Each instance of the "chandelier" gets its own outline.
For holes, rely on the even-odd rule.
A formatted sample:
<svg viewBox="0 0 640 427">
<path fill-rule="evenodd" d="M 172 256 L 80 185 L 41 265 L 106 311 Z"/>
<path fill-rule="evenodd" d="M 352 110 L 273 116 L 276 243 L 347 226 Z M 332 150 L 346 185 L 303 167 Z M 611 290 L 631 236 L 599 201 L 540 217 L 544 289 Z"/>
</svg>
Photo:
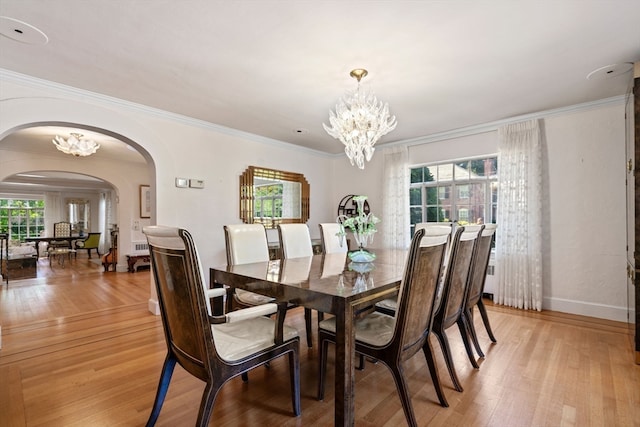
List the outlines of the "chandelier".
<svg viewBox="0 0 640 427">
<path fill-rule="evenodd" d="M 364 69 L 354 69 L 349 74 L 359 82 L 356 91 L 348 91 L 338 102 L 336 106 L 336 112 L 330 111 L 329 120 L 331 127 L 323 123 L 323 127 L 329 135 L 341 141 L 345 146 L 345 152 L 352 165 L 357 165 L 360 169 L 364 169 L 364 160 L 370 161 L 375 150 L 374 145 L 382 136 L 395 129 L 397 124 L 395 116 L 389 117 L 388 104 L 378 100 L 371 92 L 360 92 L 360 80 L 369 73 Z"/>
<path fill-rule="evenodd" d="M 100 144 L 92 140 L 84 138 L 82 134 L 75 133 L 71 133 L 69 138 L 66 140 L 58 135 L 52 140 L 57 149 L 67 154 L 71 154 L 77 157 L 80 156 L 88 156 L 95 153 L 100 146 Z"/>
</svg>

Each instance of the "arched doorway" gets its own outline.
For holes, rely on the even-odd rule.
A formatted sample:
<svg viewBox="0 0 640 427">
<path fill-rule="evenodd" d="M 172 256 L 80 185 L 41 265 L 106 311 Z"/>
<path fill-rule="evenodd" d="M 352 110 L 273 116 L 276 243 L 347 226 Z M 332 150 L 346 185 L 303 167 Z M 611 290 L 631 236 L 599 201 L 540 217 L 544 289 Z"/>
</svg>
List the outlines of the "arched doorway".
<svg viewBox="0 0 640 427">
<path fill-rule="evenodd" d="M 113 209 L 112 217 L 114 226 L 120 225 L 121 234 L 119 238 L 120 245 L 125 249 L 118 254 L 118 271 L 126 271 L 125 255 L 132 242 L 144 240 L 141 230 L 142 226 L 152 223 L 150 218 L 140 218 L 139 201 L 139 187 L 144 184 L 154 189 L 154 166 L 149 164 L 149 154 L 136 143 L 122 135 L 106 130 L 74 123 L 48 122 L 39 122 L 19 126 L 6 133 L 0 141 L 0 165 L 0 193 L 11 194 L 43 192 L 47 189 L 60 192 L 69 189 L 76 193 L 84 188 L 86 192 L 112 191 Z M 95 154 L 85 157 L 75 157 L 58 151 L 51 140 L 57 135 L 67 138 L 71 132 L 82 133 L 99 142 L 101 146 Z M 63 174 L 74 174 L 73 178 Z"/>
</svg>

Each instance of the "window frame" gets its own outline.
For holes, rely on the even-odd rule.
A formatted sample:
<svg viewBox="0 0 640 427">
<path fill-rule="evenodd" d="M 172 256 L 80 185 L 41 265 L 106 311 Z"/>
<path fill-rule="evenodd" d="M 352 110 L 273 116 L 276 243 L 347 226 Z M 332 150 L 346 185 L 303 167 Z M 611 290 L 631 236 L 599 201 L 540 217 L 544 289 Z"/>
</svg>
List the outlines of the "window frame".
<svg viewBox="0 0 640 427">
<path fill-rule="evenodd" d="M 499 159 L 497 154 L 488 155 L 413 165 L 409 167 L 410 178 L 409 189 L 410 195 L 409 199 L 410 225 L 411 237 L 414 232 L 416 222 L 460 222 L 457 213 L 461 209 L 467 209 L 468 215 L 474 215 L 473 210 L 477 209 L 483 213 L 483 223 L 495 223 L 497 218 L 497 198 Z M 468 203 L 472 198 L 473 189 L 477 188 L 477 184 L 481 184 L 484 188 L 483 200 L 482 204 Z M 489 162 L 489 170 L 483 170 L 483 175 L 475 175 L 469 169 L 478 163 L 477 161 Z M 414 178 L 414 172 L 422 168 L 420 182 L 411 182 Z M 411 204 L 417 200 L 416 188 L 420 188 L 420 205 Z M 430 203 L 428 195 L 435 193 L 437 199 L 436 204 Z M 463 168 L 462 177 L 456 177 L 456 170 Z M 447 172 L 446 176 L 440 177 L 441 170 Z M 436 188 L 435 192 L 429 193 L 428 189 Z M 419 210 L 421 214 L 419 221 L 416 217 Z M 425 172 L 429 173 L 430 177 L 424 177 Z M 465 198 L 460 197 L 461 192 L 465 194 Z M 440 197 L 450 195 L 445 199 Z M 464 221 L 461 225 L 469 224 Z M 442 203 L 444 199 L 447 203 Z"/>
<path fill-rule="evenodd" d="M 9 197 L 5 196 L 0 196 L 0 232 L 7 233 L 10 241 L 22 241 L 28 237 L 39 237 L 45 226 L 45 210 L 44 199 L 40 197 L 24 197 L 17 198 Z M 19 212 L 18 214 L 14 215 L 15 212 Z"/>
</svg>

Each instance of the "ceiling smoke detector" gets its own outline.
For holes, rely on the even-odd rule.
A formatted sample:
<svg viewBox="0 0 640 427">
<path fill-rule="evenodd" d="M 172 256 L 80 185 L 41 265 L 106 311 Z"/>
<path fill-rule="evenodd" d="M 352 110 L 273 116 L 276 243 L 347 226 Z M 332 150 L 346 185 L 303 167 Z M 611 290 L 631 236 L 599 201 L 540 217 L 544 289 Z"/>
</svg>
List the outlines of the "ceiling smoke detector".
<svg viewBox="0 0 640 427">
<path fill-rule="evenodd" d="M 633 68 L 633 64 L 629 62 L 624 62 L 624 63 L 608 65 L 597 69 L 593 71 L 587 75 L 587 79 L 594 80 L 614 77 L 628 72 Z"/>
</svg>

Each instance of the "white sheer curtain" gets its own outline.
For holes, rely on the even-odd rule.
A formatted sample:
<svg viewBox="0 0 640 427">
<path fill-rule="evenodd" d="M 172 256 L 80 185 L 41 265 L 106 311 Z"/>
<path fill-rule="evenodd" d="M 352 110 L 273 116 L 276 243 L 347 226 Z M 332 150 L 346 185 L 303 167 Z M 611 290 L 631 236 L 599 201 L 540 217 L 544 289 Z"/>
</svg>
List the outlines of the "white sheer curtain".
<svg viewBox="0 0 640 427">
<path fill-rule="evenodd" d="M 408 200 L 409 186 L 408 151 L 406 146 L 383 148 L 383 198 L 382 221 L 380 225 L 384 247 L 406 249 L 409 245 L 409 235 L 410 231 L 409 222 Z"/>
<path fill-rule="evenodd" d="M 541 138 L 538 120 L 532 120 L 503 126 L 499 130 L 499 161 L 498 232 L 496 236 L 496 254 L 499 279 L 497 292 L 494 299 L 496 303 L 524 309 L 533 309 L 541 311 L 542 307 L 541 199 L 542 177 L 542 157 Z"/>
<path fill-rule="evenodd" d="M 99 250 L 101 254 L 106 253 L 111 247 L 110 223 L 112 224 L 112 191 L 100 193 L 99 208 L 99 230 L 101 234 L 99 246 Z"/>
<path fill-rule="evenodd" d="M 44 236 L 49 237 L 53 237 L 53 231 L 54 229 L 53 224 L 57 222 L 64 221 L 64 207 L 62 197 L 60 192 L 45 192 L 44 195 L 45 217 L 45 232 Z"/>
</svg>

